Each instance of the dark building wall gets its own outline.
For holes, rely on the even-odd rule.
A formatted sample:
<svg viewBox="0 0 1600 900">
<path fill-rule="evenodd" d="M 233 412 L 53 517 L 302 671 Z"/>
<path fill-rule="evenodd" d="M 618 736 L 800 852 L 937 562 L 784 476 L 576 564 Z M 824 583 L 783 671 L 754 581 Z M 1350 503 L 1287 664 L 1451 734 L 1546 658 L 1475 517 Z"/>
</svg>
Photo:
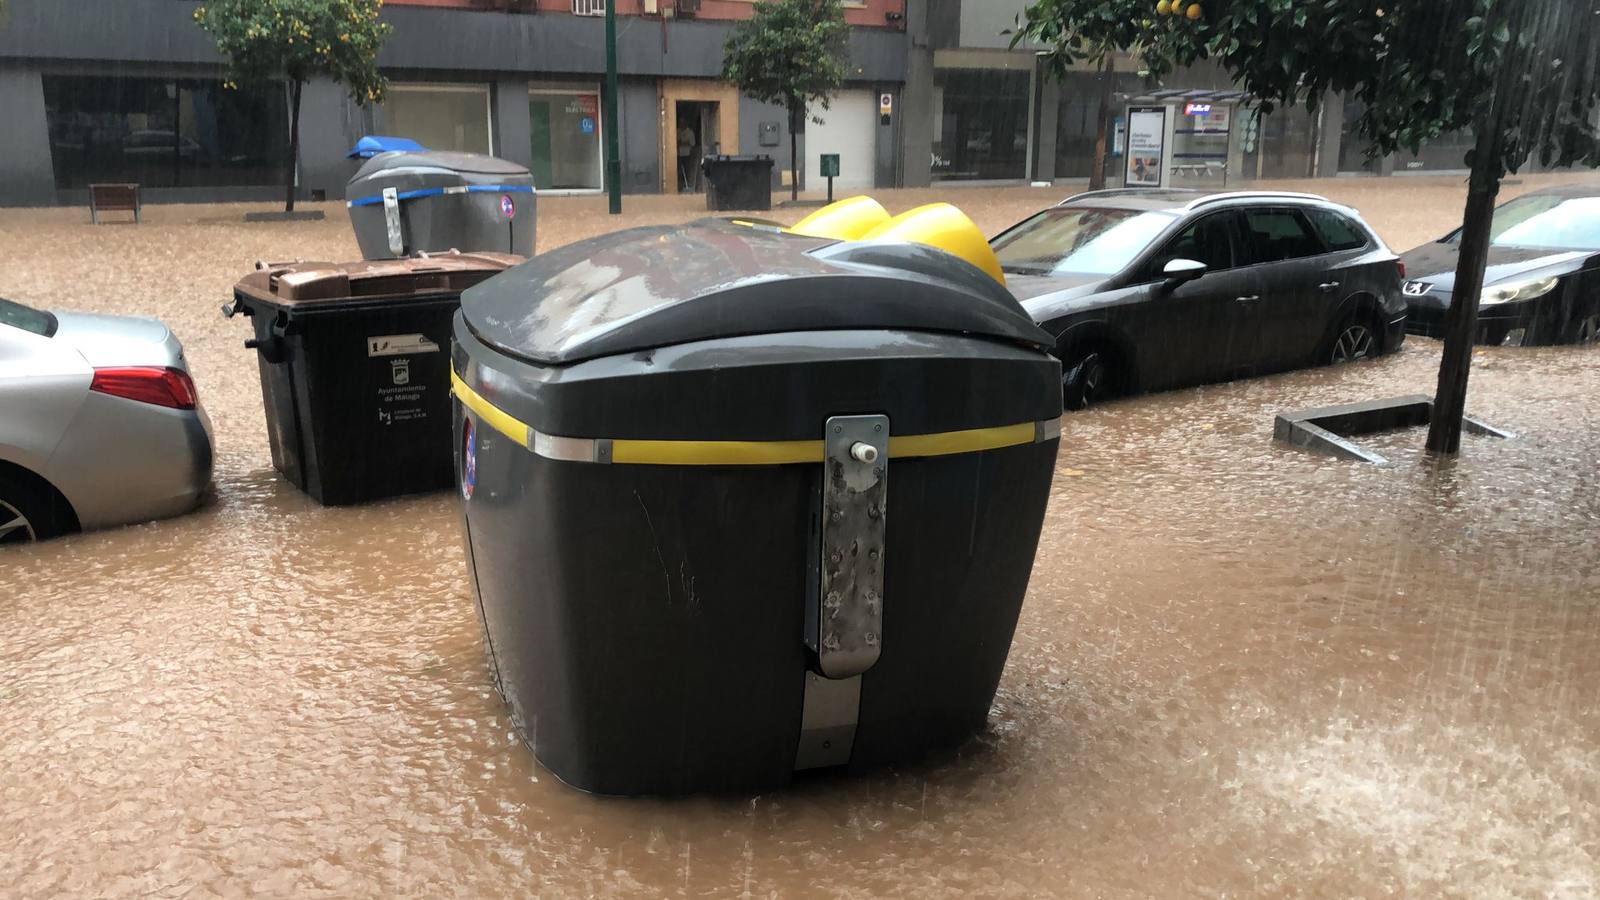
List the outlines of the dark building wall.
<svg viewBox="0 0 1600 900">
<path fill-rule="evenodd" d="M 59 0 L 11 0 L 9 21 L 0 36 L 0 99 L 12 125 L 0 140 L 0 203 L 79 202 L 75 194 L 56 192 L 39 73 L 63 66 L 101 77 L 181 69 L 190 77 L 220 78 L 222 63 L 209 36 L 192 23 L 193 3 L 170 0 L 76 0 L 66 12 Z M 382 15 L 395 29 L 378 61 L 387 73 L 399 80 L 491 83 L 496 150 L 521 163 L 530 154 L 526 82 L 578 74 L 599 82 L 603 63 L 604 19 L 556 13 L 533 15 L 391 4 Z M 619 114 L 625 191 L 659 190 L 657 77 L 716 78 L 729 23 L 628 17 L 619 28 L 618 57 L 622 83 Z M 381 126 L 381 114 L 350 102 L 336 85 L 319 81 L 308 85 L 302 108 L 301 194 L 324 190 L 329 199 L 339 199 L 355 164 L 343 157 L 355 140 Z M 900 84 L 905 72 L 906 45 L 904 32 L 893 28 L 858 28 L 851 34 L 848 78 L 854 84 Z M 277 190 L 263 186 L 150 192 L 151 199 L 221 200 L 273 197 Z M 875 2 L 867 9 L 885 16 L 895 4 Z"/>
<path fill-rule="evenodd" d="M 41 124 L 45 121 L 45 106 L 41 77 L 37 71 L 0 66 L 0 110 L 9 124 L 0 130 L 0 201 L 26 205 L 47 204 L 55 200 L 55 187 L 48 133 Z M 36 123 L 40 127 L 14 127 L 19 123 Z"/>
<path fill-rule="evenodd" d="M 763 103 L 746 96 L 741 96 L 739 108 L 739 145 L 741 155 L 765 155 L 773 158 L 772 186 L 775 190 L 782 186 L 782 173 L 788 172 L 791 162 L 788 115 L 780 105 Z M 760 142 L 761 123 L 775 123 L 777 127 L 776 135 L 777 141 L 775 146 L 763 146 Z M 804 135 L 800 134 L 797 146 L 804 159 Z"/>
<path fill-rule="evenodd" d="M 619 108 L 618 112 L 622 159 L 623 190 L 632 193 L 655 193 L 659 191 L 660 179 L 659 143 L 660 122 L 659 101 L 656 83 L 651 79 L 634 78 L 619 80 Z"/>
<path fill-rule="evenodd" d="M 937 44 L 933 36 L 937 21 L 950 42 L 956 39 L 959 16 L 959 0 L 910 0 L 907 8 L 905 62 L 902 91 L 897 100 L 895 117 L 898 124 L 898 174 L 892 183 L 905 187 L 928 187 L 931 183 L 930 161 L 933 143 L 932 92 L 934 78 L 933 51 Z"/>
</svg>

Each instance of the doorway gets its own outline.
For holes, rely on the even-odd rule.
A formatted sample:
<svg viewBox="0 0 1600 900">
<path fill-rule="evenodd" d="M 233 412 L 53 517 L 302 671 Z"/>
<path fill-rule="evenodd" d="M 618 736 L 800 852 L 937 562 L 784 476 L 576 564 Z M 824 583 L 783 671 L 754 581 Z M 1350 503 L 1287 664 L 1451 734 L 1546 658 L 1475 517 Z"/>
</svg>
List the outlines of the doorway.
<svg viewBox="0 0 1600 900">
<path fill-rule="evenodd" d="M 700 162 L 704 156 L 712 154 L 737 154 L 739 150 L 739 94 L 732 85 L 704 79 L 678 79 L 662 78 L 659 83 L 658 131 L 660 188 L 663 193 L 672 194 L 702 190 Z M 687 167 L 680 155 L 679 137 L 691 138 Z"/>
<path fill-rule="evenodd" d="M 718 122 L 720 104 L 716 101 L 678 100 L 675 104 L 675 111 L 673 132 L 676 151 L 676 169 L 677 189 L 678 193 L 698 193 L 704 191 L 704 180 L 700 165 L 702 158 L 721 152 Z"/>
</svg>

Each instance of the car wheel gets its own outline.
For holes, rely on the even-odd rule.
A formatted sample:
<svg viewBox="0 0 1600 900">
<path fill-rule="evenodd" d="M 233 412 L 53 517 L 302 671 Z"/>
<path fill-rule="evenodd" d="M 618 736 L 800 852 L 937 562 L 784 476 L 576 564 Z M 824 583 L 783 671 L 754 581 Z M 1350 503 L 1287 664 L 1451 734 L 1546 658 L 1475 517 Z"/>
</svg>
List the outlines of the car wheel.
<svg viewBox="0 0 1600 900">
<path fill-rule="evenodd" d="M 1113 399 L 1120 394 L 1120 380 L 1115 358 L 1102 347 L 1091 345 L 1074 350 L 1063 356 L 1063 407 L 1068 410 L 1081 410 Z"/>
<path fill-rule="evenodd" d="M 1379 354 L 1378 337 L 1369 320 L 1358 316 L 1353 316 L 1344 320 L 1336 332 L 1330 350 L 1325 357 L 1326 364 L 1336 365 L 1373 357 Z"/>
<path fill-rule="evenodd" d="M 0 545 L 28 542 L 56 537 L 74 530 L 73 519 L 63 500 L 46 486 L 0 472 Z"/>
</svg>

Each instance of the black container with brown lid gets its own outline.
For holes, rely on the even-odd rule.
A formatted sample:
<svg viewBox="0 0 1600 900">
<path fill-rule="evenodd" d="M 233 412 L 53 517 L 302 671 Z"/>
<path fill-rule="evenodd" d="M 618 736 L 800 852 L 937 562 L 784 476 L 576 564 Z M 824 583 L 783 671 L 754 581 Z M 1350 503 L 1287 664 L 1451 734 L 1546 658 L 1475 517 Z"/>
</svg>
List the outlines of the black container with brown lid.
<svg viewBox="0 0 1600 900">
<path fill-rule="evenodd" d="M 257 351 L 273 464 L 290 481 L 325 505 L 342 505 L 450 487 L 453 481 L 449 391 L 451 318 L 459 306 L 461 292 L 522 261 L 522 257 L 506 254 L 449 252 L 378 261 L 261 263 L 235 286 L 233 302 L 222 309 L 226 315 L 244 314 L 254 322 L 254 336 L 244 343 Z"/>
</svg>

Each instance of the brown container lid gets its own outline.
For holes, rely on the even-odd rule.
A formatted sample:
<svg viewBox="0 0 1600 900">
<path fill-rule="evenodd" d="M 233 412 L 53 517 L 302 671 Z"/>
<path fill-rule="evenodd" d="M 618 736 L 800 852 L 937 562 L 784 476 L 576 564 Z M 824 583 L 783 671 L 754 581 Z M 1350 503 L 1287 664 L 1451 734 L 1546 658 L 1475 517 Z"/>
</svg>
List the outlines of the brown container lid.
<svg viewBox="0 0 1600 900">
<path fill-rule="evenodd" d="M 352 301 L 367 302 L 409 299 L 424 295 L 457 294 L 525 260 L 522 256 L 487 252 L 469 253 L 451 251 L 444 253 L 420 253 L 403 259 L 371 260 L 342 263 L 311 261 L 279 262 L 257 262 L 257 270 L 236 283 L 235 293 L 263 303 L 291 308 Z"/>
</svg>

